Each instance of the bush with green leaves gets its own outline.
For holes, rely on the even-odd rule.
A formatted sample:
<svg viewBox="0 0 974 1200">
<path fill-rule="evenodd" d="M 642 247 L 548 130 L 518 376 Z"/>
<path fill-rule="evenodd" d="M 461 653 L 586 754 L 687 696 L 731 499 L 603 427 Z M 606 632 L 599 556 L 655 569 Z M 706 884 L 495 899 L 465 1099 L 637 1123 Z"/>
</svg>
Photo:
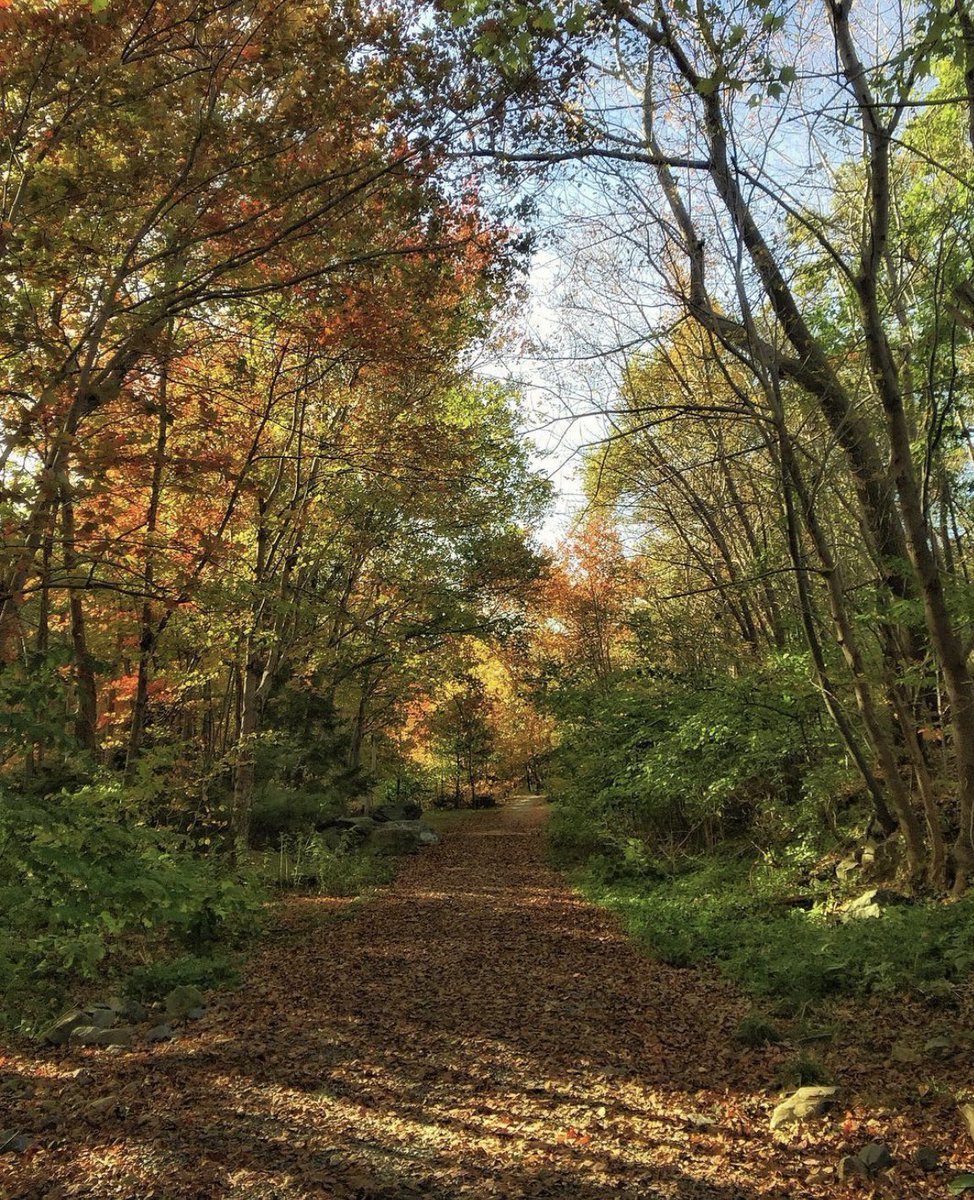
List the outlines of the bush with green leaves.
<svg viewBox="0 0 974 1200">
<path fill-rule="evenodd" d="M 257 926 L 263 897 L 252 881 L 230 873 L 216 861 L 195 856 L 186 842 L 173 833 L 147 825 L 139 816 L 140 805 L 117 780 L 110 780 L 40 798 L 6 791 L 0 800 L 0 909 L 5 915 L 0 941 L 0 1021 L 28 1027 L 67 999 L 88 979 L 110 980 L 123 976 L 135 963 L 177 947 L 200 955 L 218 943 L 231 945 Z"/>
<path fill-rule="evenodd" d="M 844 760 L 801 655 L 780 655 L 744 674 L 676 677 L 664 671 L 635 670 L 621 675 L 608 687 L 563 698 L 562 741 L 553 766 L 553 793 L 557 803 L 552 825 L 552 849 L 566 862 L 599 854 L 626 858 L 631 837 L 647 839 L 658 849 L 702 846 L 757 830 L 768 844 L 821 830 L 823 810 L 834 808 L 836 796 L 854 793 L 858 783 Z M 824 825 L 835 826 L 834 815 Z"/>
<path fill-rule="evenodd" d="M 304 791 L 270 782 L 259 785 L 254 795 L 251 822 L 251 840 L 255 847 L 277 846 L 281 836 L 295 835 L 310 832 L 317 825 L 342 814 L 345 808 L 344 797 L 335 792 Z"/>
<path fill-rule="evenodd" d="M 148 1002 L 160 1001 L 176 987 L 194 986 L 204 990 L 235 985 L 239 979 L 239 972 L 233 959 L 225 954 L 203 955 L 186 954 L 159 960 L 132 970 L 125 979 L 124 989 L 127 994 L 141 1001 Z"/>
<path fill-rule="evenodd" d="M 359 895 L 392 879 L 395 871 L 388 858 L 379 857 L 369 851 L 356 848 L 353 838 L 349 832 L 337 846 L 329 844 L 324 835 L 318 834 L 282 838 L 277 855 L 277 882 L 279 886 L 297 888 L 335 897 L 350 897 Z"/>
</svg>

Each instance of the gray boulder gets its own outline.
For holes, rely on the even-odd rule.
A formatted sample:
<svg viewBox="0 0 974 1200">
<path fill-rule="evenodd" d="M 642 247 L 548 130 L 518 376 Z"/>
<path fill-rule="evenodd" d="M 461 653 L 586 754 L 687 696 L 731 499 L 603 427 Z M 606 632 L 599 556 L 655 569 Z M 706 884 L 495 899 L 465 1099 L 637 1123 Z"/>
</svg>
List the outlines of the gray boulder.
<svg viewBox="0 0 974 1200">
<path fill-rule="evenodd" d="M 130 1023 L 140 1022 L 146 1019 L 148 1015 L 147 1009 L 139 1001 L 132 998 L 114 997 L 107 1002 L 107 1006 L 113 1009 L 119 1018 Z"/>
<path fill-rule="evenodd" d="M 0 1154 L 5 1153 L 23 1153 L 28 1147 L 29 1143 L 27 1137 L 16 1129 L 5 1129 L 0 1131 Z"/>
<path fill-rule="evenodd" d="M 85 1023 L 99 1029 L 107 1029 L 114 1025 L 116 1020 L 116 1009 L 106 1004 L 96 1004 L 87 1007 L 84 1011 L 87 1019 Z"/>
<path fill-rule="evenodd" d="M 842 1157 L 838 1165 L 838 1179 L 844 1182 L 854 1178 L 868 1179 L 870 1175 L 868 1169 L 858 1156 L 848 1155 Z"/>
<path fill-rule="evenodd" d="M 80 1009 L 72 1009 L 58 1018 L 48 1027 L 41 1032 L 40 1039 L 48 1045 L 59 1046 L 67 1044 L 74 1030 L 90 1023 L 84 1011 Z"/>
<path fill-rule="evenodd" d="M 930 1173 L 939 1170 L 942 1162 L 940 1152 L 936 1149 L 930 1146 L 922 1145 L 916 1151 L 915 1156 L 915 1160 L 918 1166 L 926 1173 Z"/>
<path fill-rule="evenodd" d="M 369 839 L 368 845 L 377 853 L 383 855 L 401 855 L 415 853 L 424 846 L 434 844 L 440 840 L 436 832 L 420 820 L 389 821 L 378 826 Z"/>
<path fill-rule="evenodd" d="M 882 915 L 884 908 L 893 905 L 909 904 L 909 898 L 898 893 L 882 889 L 872 889 L 841 905 L 837 911 L 842 921 L 847 922 L 852 920 L 873 919 Z"/>
<path fill-rule="evenodd" d="M 172 1027 L 168 1023 L 164 1023 L 155 1026 L 145 1033 L 145 1040 L 150 1043 L 158 1043 L 172 1040 L 174 1036 Z"/>
<path fill-rule="evenodd" d="M 888 1148 L 882 1143 L 874 1142 L 866 1145 L 859 1153 L 857 1157 L 871 1176 L 888 1169 L 893 1165 L 893 1158 Z"/>
<path fill-rule="evenodd" d="M 192 985 L 179 985 L 171 990 L 167 995 L 164 1002 L 166 1016 L 172 1020 L 184 1020 L 194 1011 L 205 1007 L 203 994 L 199 988 Z"/>
<path fill-rule="evenodd" d="M 816 1086 L 800 1088 L 775 1108 L 772 1114 L 770 1125 L 772 1130 L 801 1123 L 809 1119 L 822 1116 L 830 1106 L 836 1102 L 839 1092 L 837 1087 Z"/>
<path fill-rule="evenodd" d="M 343 846 L 361 847 L 371 836 L 380 826 L 371 817 L 341 817 L 329 823 L 323 831 L 326 842 L 333 850 Z"/>
<path fill-rule="evenodd" d="M 369 839 L 369 847 L 379 855 L 388 856 L 399 856 L 417 853 L 423 844 L 418 830 L 414 830 L 399 822 L 390 822 L 378 827 Z"/>
<path fill-rule="evenodd" d="M 410 821 L 421 819 L 422 813 L 422 807 L 412 800 L 399 803 L 390 803 L 381 805 L 374 809 L 371 815 L 374 820 L 380 823 Z"/>
</svg>

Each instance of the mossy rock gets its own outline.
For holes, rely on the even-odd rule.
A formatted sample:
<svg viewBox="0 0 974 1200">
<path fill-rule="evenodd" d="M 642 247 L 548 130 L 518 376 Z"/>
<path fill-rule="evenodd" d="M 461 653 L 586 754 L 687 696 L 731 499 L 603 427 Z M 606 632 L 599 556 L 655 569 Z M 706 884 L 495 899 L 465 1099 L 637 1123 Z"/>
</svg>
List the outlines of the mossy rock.
<svg viewBox="0 0 974 1200">
<path fill-rule="evenodd" d="M 194 1011 L 204 1007 L 205 999 L 201 990 L 195 985 L 179 985 L 171 990 L 164 999 L 165 1011 L 168 1018 L 176 1020 L 186 1019 Z"/>
</svg>

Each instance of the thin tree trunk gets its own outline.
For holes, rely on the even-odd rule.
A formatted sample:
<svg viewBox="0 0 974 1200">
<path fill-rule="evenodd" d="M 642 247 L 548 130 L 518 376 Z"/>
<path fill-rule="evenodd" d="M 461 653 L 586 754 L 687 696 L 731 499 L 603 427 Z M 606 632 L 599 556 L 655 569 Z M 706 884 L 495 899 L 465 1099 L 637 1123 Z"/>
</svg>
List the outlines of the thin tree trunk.
<svg viewBox="0 0 974 1200">
<path fill-rule="evenodd" d="M 75 725 L 76 735 L 81 746 L 93 754 L 98 753 L 97 730 L 97 690 L 93 660 L 88 647 L 82 590 L 72 584 L 78 564 L 75 541 L 74 503 L 66 486 L 61 493 L 61 511 L 64 540 L 64 563 L 68 581 L 70 625 L 78 708 Z"/>
</svg>

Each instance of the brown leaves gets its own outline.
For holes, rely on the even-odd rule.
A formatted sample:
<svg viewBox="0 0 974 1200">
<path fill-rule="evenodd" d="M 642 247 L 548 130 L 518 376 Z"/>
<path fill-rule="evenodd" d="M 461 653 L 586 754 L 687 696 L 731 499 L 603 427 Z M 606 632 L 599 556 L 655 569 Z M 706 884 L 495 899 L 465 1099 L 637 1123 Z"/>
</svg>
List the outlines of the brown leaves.
<svg viewBox="0 0 974 1200">
<path fill-rule="evenodd" d="M 944 1177 L 912 1162 L 917 1145 L 931 1144 L 959 1171 L 972 1164 L 956 1108 L 942 1080 L 920 1101 L 917 1078 L 887 1086 L 888 1050 L 845 1044 L 835 1070 L 852 1101 L 847 1109 L 775 1141 L 767 1128 L 782 1049 L 742 1050 L 728 1035 L 747 1006 L 715 975 L 660 967 L 625 940 L 612 918 L 585 904 L 545 865 L 540 808 L 471 814 L 458 833 L 407 866 L 398 881 L 348 919 L 336 920 L 330 902 L 295 898 L 281 907 L 279 924 L 251 965 L 247 982 L 180 1042 L 109 1058 L 95 1051 L 49 1050 L 9 1055 L 1 1065 L 24 1085 L 0 1090 L 0 1101 L 32 1143 L 26 1154 L 0 1156 L 0 1196 L 25 1199 L 94 1194 L 100 1199 L 228 1197 L 232 1200 L 407 1200 L 414 1197 L 603 1200 L 616 1195 L 742 1200 L 799 1195 L 810 1200 L 836 1196 L 838 1162 L 873 1140 L 888 1143 L 896 1161 L 881 1185 L 888 1200 L 941 1196 Z M 900 1008 L 897 1037 L 924 1040 Z M 865 1023 L 870 1036 L 894 1019 L 875 1009 Z M 970 1072 L 961 1055 L 937 1070 Z M 864 1018 L 851 1009 L 844 1015 L 851 1031 Z M 862 1180 L 848 1183 L 848 1194 L 867 1194 Z"/>
</svg>

